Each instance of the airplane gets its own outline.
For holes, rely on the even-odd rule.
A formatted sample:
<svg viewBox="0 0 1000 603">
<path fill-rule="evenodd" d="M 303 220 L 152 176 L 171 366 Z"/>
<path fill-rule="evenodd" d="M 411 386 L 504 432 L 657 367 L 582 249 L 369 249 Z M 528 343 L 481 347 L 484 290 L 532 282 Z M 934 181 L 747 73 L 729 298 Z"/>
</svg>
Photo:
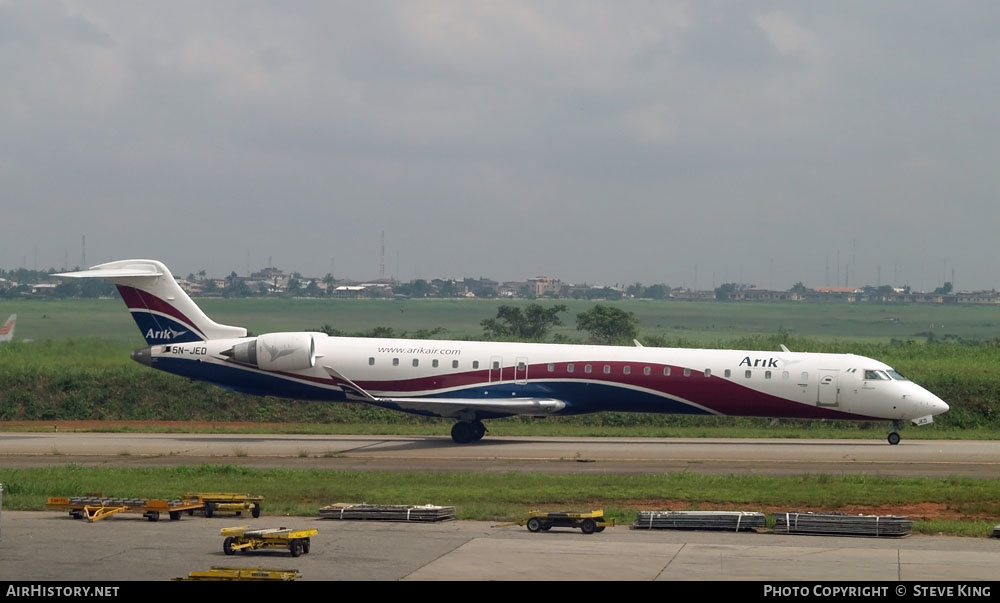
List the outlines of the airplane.
<svg viewBox="0 0 1000 603">
<path fill-rule="evenodd" d="M 4 325 L 0 329 L 0 343 L 4 343 L 12 340 L 14 335 L 17 316 L 16 314 L 11 314 Z"/>
<path fill-rule="evenodd" d="M 104 263 L 87 270 L 55 275 L 68 278 L 101 278 L 113 281 L 149 346 L 132 352 L 131 358 L 144 365 L 239 392 L 295 399 L 360 402 L 419 415 L 455 419 L 450 437 L 457 443 L 470 443 L 485 437 L 485 420 L 516 415 L 542 417 L 612 411 L 833 420 L 892 421 L 888 442 L 897 445 L 904 420 L 922 426 L 950 408 L 945 402 L 880 361 L 852 354 L 790 352 L 783 344 L 781 352 L 644 347 L 587 345 L 337 337 L 318 332 L 277 332 L 248 337 L 245 328 L 219 324 L 210 319 L 178 285 L 168 268 L 158 260 L 136 259 Z"/>
</svg>

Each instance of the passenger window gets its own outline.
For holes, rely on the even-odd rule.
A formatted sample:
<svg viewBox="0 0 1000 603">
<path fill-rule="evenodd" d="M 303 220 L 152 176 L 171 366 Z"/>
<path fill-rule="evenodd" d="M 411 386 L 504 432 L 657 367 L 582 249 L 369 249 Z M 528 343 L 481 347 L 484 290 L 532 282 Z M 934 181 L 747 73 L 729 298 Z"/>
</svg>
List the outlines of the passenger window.
<svg viewBox="0 0 1000 603">
<path fill-rule="evenodd" d="M 573 373 L 574 371 L 574 364 L 572 363 L 568 363 L 567 366 L 567 372 L 569 373 Z"/>
<path fill-rule="evenodd" d="M 751 378 L 752 372 L 751 370 L 746 370 L 745 373 L 745 378 Z"/>
<path fill-rule="evenodd" d="M 473 369 L 478 369 L 480 364 L 478 360 L 474 360 L 476 361 L 473 361 L 472 366 Z"/>
<path fill-rule="evenodd" d="M 371 367 L 372 366 L 375 364 L 375 358 L 373 357 L 369 357 L 368 363 Z"/>
<path fill-rule="evenodd" d="M 710 377 L 711 375 L 711 369 L 705 369 L 704 372 L 704 376 L 706 377 Z"/>
<path fill-rule="evenodd" d="M 784 380 L 788 380 L 790 376 L 788 371 L 783 371 L 782 374 L 782 379 Z"/>
<path fill-rule="evenodd" d="M 455 360 L 453 360 L 452 364 L 452 368 L 456 369 L 459 368 L 459 361 Z"/>
<path fill-rule="evenodd" d="M 650 375 L 651 373 L 651 368 L 647 366 L 645 368 L 644 366 L 643 373 L 645 375 Z"/>
<path fill-rule="evenodd" d="M 555 364 L 553 363 L 548 363 L 547 368 L 548 372 L 554 372 L 555 368 Z"/>
<path fill-rule="evenodd" d="M 499 361 L 493 361 L 492 366 L 493 369 L 497 369 L 500 368 L 500 364 Z"/>
<path fill-rule="evenodd" d="M 685 377 L 689 377 L 691 374 L 691 369 L 689 368 L 684 368 L 683 370 L 683 374 Z"/>
<path fill-rule="evenodd" d="M 393 358 L 392 363 L 393 366 L 398 366 L 399 364 L 399 358 Z"/>
<path fill-rule="evenodd" d="M 626 375 L 629 375 L 630 373 L 630 368 L 629 366 L 625 366 L 623 369 L 623 373 Z"/>
<path fill-rule="evenodd" d="M 771 371 L 767 370 L 769 371 L 765 371 L 765 379 L 771 379 L 772 374 Z"/>
<path fill-rule="evenodd" d="M 603 370 L 604 374 L 609 374 L 611 373 L 611 369 L 610 365 L 604 365 L 604 366 Z"/>
<path fill-rule="evenodd" d="M 584 368 L 585 373 L 591 373 L 592 367 L 590 364 L 586 364 Z"/>
<path fill-rule="evenodd" d="M 412 361 L 412 366 L 414 367 L 418 367 L 419 363 L 419 359 L 414 358 Z"/>
<path fill-rule="evenodd" d="M 724 375 L 726 378 L 730 378 L 731 376 L 731 370 L 729 369 L 725 369 L 724 374 Z"/>
<path fill-rule="evenodd" d="M 438 359 L 433 359 L 432 362 L 432 367 L 436 368 L 439 366 L 439 362 Z"/>
<path fill-rule="evenodd" d="M 670 376 L 671 372 L 671 368 L 669 367 L 665 367 L 663 371 L 664 376 Z"/>
<path fill-rule="evenodd" d="M 517 366 L 518 370 L 524 370 L 526 367 L 525 363 L 523 362 L 519 362 Z"/>
</svg>

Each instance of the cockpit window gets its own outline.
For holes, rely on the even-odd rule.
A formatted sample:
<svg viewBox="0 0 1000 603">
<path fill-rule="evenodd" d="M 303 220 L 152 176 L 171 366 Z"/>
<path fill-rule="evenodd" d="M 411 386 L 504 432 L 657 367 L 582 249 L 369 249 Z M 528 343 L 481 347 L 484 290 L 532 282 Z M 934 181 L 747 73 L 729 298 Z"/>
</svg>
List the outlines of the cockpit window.
<svg viewBox="0 0 1000 603">
<path fill-rule="evenodd" d="M 908 379 L 897 371 L 890 369 L 887 372 L 893 380 L 908 381 Z"/>
<path fill-rule="evenodd" d="M 889 380 L 889 376 L 884 372 L 880 370 L 865 370 L 865 380 Z"/>
</svg>

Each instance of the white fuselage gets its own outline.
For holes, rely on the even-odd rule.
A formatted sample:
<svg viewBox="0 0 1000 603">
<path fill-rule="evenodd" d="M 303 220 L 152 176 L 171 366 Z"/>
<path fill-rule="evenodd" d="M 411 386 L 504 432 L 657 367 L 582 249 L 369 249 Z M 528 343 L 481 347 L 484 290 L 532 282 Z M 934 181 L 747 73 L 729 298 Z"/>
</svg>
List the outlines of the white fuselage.
<svg viewBox="0 0 1000 603">
<path fill-rule="evenodd" d="M 311 338 L 311 349 L 282 366 L 281 352 L 270 367 L 262 356 L 257 366 L 231 361 L 222 352 L 255 338 L 228 339 L 150 347 L 150 363 L 157 368 L 254 393 L 300 398 L 340 400 L 353 399 L 350 388 L 323 367 L 329 367 L 378 398 L 472 398 L 491 399 L 541 397 L 565 401 L 558 415 L 613 410 L 765 417 L 912 420 L 945 412 L 948 404 L 878 361 L 857 355 L 754 351 L 425 340 L 328 337 L 320 333 L 290 334 L 288 359 L 303 337 Z"/>
</svg>

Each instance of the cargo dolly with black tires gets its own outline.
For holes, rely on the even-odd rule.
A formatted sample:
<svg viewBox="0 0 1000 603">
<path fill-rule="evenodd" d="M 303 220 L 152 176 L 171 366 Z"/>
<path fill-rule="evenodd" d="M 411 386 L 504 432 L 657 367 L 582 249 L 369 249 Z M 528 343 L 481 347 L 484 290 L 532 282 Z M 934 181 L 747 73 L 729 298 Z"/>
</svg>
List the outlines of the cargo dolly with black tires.
<svg viewBox="0 0 1000 603">
<path fill-rule="evenodd" d="M 225 528 L 221 529 L 221 535 L 225 537 L 223 544 L 223 550 L 226 555 L 232 555 L 239 551 L 247 551 L 271 548 L 277 548 L 288 549 L 293 557 L 309 553 L 311 548 L 311 537 L 317 535 L 318 531 L 314 529 L 295 530 L 283 527 L 266 529 L 252 529 L 248 526 Z"/>
<path fill-rule="evenodd" d="M 261 513 L 261 505 L 263 497 L 240 493 L 187 493 L 181 499 L 188 501 L 200 508 L 207 519 L 221 513 L 232 513 L 240 517 L 247 510 L 253 518 L 258 518 Z"/>
<path fill-rule="evenodd" d="M 526 518 L 517 522 L 517 525 L 524 525 L 532 532 L 547 531 L 554 527 L 579 528 L 585 535 L 603 531 L 608 526 L 614 525 L 614 520 L 606 520 L 602 509 L 589 512 L 581 512 L 561 511 L 557 512 L 545 511 L 531 511 Z"/>
</svg>

